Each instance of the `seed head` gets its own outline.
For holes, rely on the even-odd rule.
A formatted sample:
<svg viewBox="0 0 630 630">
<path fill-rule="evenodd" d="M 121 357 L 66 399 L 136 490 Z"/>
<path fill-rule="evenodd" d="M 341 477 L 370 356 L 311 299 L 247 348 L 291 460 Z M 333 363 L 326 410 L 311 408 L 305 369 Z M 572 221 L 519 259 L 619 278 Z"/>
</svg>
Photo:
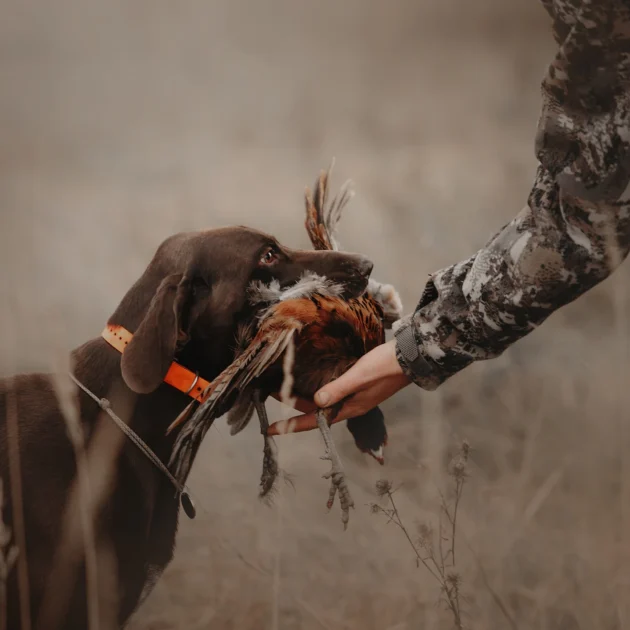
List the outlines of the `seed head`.
<svg viewBox="0 0 630 630">
<path fill-rule="evenodd" d="M 390 493 L 392 489 L 392 483 L 385 479 L 381 479 L 376 482 L 376 490 L 378 497 L 382 497 Z"/>
<path fill-rule="evenodd" d="M 463 480 L 466 476 L 466 462 L 462 458 L 458 458 L 453 465 L 452 473 L 455 479 L 459 481 Z"/>
<path fill-rule="evenodd" d="M 464 461 L 467 461 L 469 456 L 470 448 L 469 442 L 467 440 L 463 440 L 461 448 L 461 454 Z"/>
<path fill-rule="evenodd" d="M 420 547 L 430 552 L 433 546 L 433 530 L 431 526 L 426 523 L 422 522 L 417 525 L 418 537 L 417 541 Z"/>
</svg>

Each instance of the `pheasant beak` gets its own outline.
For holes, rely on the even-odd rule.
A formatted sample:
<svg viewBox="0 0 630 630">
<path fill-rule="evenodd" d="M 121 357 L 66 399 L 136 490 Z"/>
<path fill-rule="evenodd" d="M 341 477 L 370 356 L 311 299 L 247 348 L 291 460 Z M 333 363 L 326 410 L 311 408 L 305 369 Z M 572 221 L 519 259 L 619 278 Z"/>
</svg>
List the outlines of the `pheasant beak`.
<svg viewBox="0 0 630 630">
<path fill-rule="evenodd" d="M 382 446 L 375 450 L 370 450 L 366 451 L 381 465 L 384 465 L 384 457 L 383 448 Z"/>
</svg>

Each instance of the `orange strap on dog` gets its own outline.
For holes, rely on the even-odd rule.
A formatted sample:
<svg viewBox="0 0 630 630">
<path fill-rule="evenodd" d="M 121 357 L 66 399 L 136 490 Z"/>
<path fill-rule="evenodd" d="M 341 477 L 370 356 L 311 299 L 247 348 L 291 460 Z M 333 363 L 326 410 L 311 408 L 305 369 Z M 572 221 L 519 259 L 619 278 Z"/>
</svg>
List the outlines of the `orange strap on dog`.
<svg viewBox="0 0 630 630">
<path fill-rule="evenodd" d="M 211 383 L 180 364 L 174 361 L 171 365 L 163 381 L 201 403 L 205 400 L 203 393 Z M 134 335 L 120 325 L 108 325 L 103 331 L 101 335 L 107 342 L 122 354 Z"/>
</svg>

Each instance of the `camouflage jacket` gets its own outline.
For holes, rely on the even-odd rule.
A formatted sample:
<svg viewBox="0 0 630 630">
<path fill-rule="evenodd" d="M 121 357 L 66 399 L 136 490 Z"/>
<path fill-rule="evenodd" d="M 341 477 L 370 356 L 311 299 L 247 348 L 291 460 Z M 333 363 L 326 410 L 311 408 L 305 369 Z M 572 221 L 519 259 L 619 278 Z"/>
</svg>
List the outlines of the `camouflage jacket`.
<svg viewBox="0 0 630 630">
<path fill-rule="evenodd" d="M 554 35 L 559 48 L 542 81 L 543 102 L 535 143 L 539 166 L 526 207 L 470 258 L 430 275 L 416 311 L 400 320 L 396 329 L 397 357 L 404 371 L 421 387 L 431 390 L 474 361 L 493 358 L 541 324 L 548 316 L 609 276 L 628 254 L 630 238 L 630 0 L 542 0 L 553 21 Z"/>
</svg>

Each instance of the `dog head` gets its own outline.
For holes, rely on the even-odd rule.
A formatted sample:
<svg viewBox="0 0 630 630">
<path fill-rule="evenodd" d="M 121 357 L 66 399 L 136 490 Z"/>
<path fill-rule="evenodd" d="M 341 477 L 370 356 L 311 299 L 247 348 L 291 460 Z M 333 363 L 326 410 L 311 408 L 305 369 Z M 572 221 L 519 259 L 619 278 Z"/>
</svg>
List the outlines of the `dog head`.
<svg viewBox="0 0 630 630">
<path fill-rule="evenodd" d="M 295 250 L 282 245 L 272 236 L 247 227 L 231 227 L 200 232 L 178 234 L 164 241 L 140 279 L 133 285 L 108 323 L 122 325 L 135 334 L 122 356 L 121 368 L 124 380 L 133 391 L 145 394 L 154 391 L 161 383 L 172 361 L 177 358 L 189 368 L 197 370 L 207 378 L 212 378 L 231 362 L 236 327 L 252 313 L 248 300 L 248 287 L 255 281 L 266 283 L 276 280 L 283 287 L 293 284 L 309 271 L 323 276 L 344 287 L 344 297 L 357 297 L 365 291 L 374 264 L 362 255 L 333 251 Z"/>
</svg>

